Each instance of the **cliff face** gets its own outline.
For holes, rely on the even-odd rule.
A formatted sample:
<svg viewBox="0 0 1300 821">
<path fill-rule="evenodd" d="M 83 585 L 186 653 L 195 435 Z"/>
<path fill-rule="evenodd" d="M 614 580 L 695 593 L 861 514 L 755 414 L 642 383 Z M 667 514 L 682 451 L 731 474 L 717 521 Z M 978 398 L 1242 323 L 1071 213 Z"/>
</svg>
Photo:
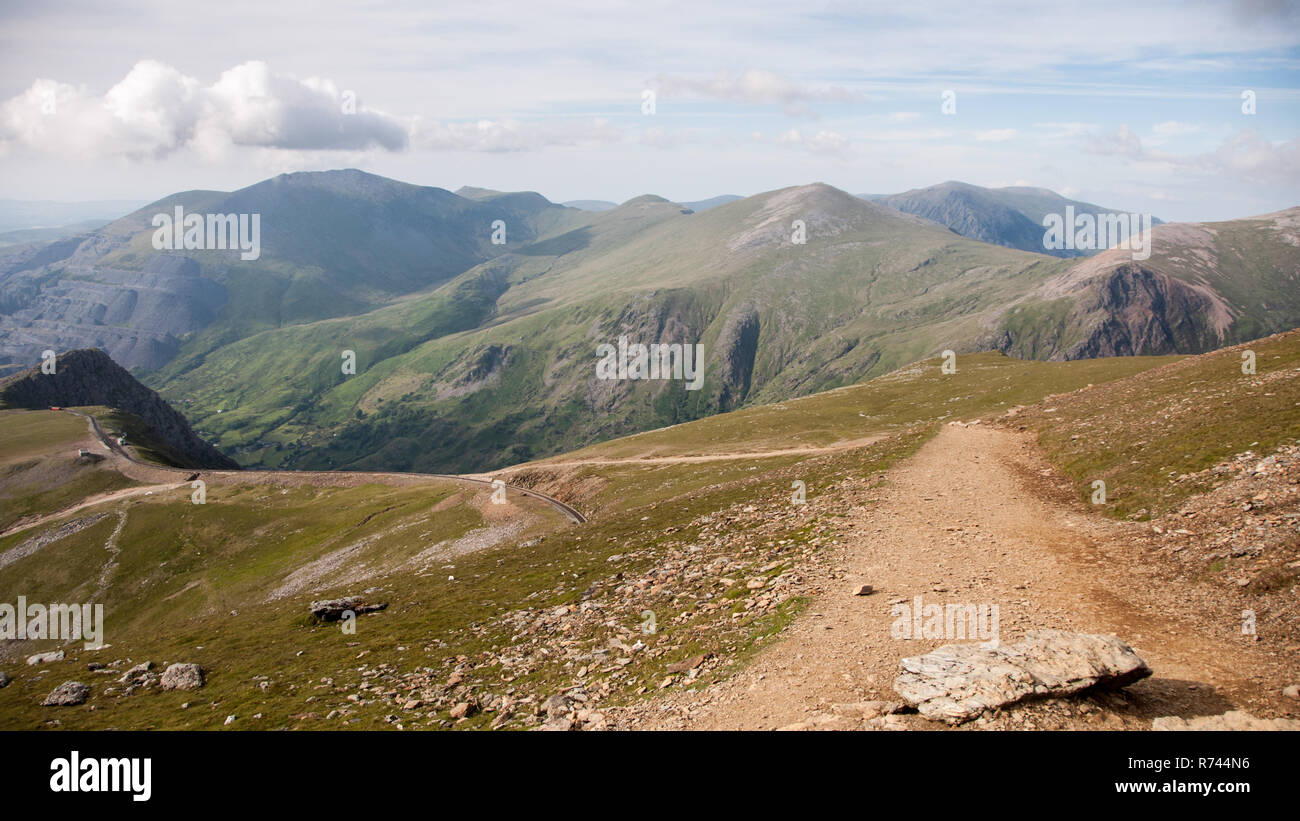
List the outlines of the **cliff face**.
<svg viewBox="0 0 1300 821">
<path fill-rule="evenodd" d="M 1133 252 L 1120 246 L 1105 250 L 1056 274 L 1017 302 L 994 326 L 995 337 L 988 345 L 1020 358 L 1071 359 L 1135 355 L 1196 354 L 1262 337 L 1300 326 L 1300 207 L 1271 214 L 1221 223 L 1156 225 L 1149 234 L 1148 259 L 1136 259 Z"/>
<path fill-rule="evenodd" d="M 1217 295 L 1206 287 L 1193 285 L 1135 263 L 1123 265 L 1091 280 L 1068 298 L 1058 301 L 1061 312 L 1046 311 L 1028 322 L 1016 322 L 1013 314 L 1003 334 L 990 346 L 1017 358 L 1068 360 L 1088 358 L 1206 352 L 1241 339 L 1234 338 L 1227 309 Z"/>
<path fill-rule="evenodd" d="M 1118 356 L 1165 354 L 1177 352 L 1200 353 L 1215 349 L 1224 343 L 1223 335 L 1217 332 L 1211 320 L 1216 306 L 1211 297 L 1191 286 L 1176 279 L 1134 264 L 1120 267 L 1096 286 L 1092 304 L 1081 305 L 1081 313 L 1093 317 L 1096 323 L 1091 334 L 1066 352 L 1066 359 Z"/>
<path fill-rule="evenodd" d="M 55 374 L 44 374 L 39 366 L 0 380 L 0 403 L 19 408 L 40 409 L 56 406 L 104 405 L 134 415 L 147 424 L 155 435 L 188 461 L 186 467 L 238 469 L 239 465 L 196 435 L 183 415 L 174 409 L 156 393 L 143 385 L 102 351 L 97 349 L 82 349 L 63 353 L 57 357 Z"/>
</svg>

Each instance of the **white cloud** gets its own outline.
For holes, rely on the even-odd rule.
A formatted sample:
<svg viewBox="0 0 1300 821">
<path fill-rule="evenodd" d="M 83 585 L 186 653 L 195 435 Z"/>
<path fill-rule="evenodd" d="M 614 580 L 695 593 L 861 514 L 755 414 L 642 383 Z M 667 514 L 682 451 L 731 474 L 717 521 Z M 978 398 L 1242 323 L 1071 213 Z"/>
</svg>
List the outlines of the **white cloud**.
<svg viewBox="0 0 1300 821">
<path fill-rule="evenodd" d="M 301 150 L 352 150 L 376 147 L 398 151 L 407 145 L 407 126 L 391 116 L 365 109 L 358 100 L 345 114 L 349 98 L 329 81 L 316 78 L 301 80 L 273 73 L 265 63 L 249 61 L 223 72 L 217 82 L 208 87 L 170 66 L 154 60 L 142 60 L 101 97 L 86 89 L 39 78 L 24 92 L 0 104 L 0 144 L 22 146 L 41 153 L 160 158 L 189 146 L 208 154 L 232 146 Z"/>
<path fill-rule="evenodd" d="M 920 113 L 912 111 L 890 113 L 886 119 L 891 123 L 898 123 L 907 122 L 919 118 Z"/>
<path fill-rule="evenodd" d="M 1282 142 L 1270 142 L 1251 132 L 1242 132 L 1225 140 L 1210 156 L 1209 165 L 1234 174 L 1250 183 L 1286 187 L 1295 190 L 1300 184 L 1300 138 Z"/>
<path fill-rule="evenodd" d="M 863 132 L 861 139 L 879 142 L 889 142 L 912 143 L 923 141 L 944 140 L 954 136 L 954 130 L 945 128 L 931 128 L 927 129 L 903 129 L 872 131 Z"/>
<path fill-rule="evenodd" d="M 808 104 L 818 102 L 850 102 L 862 99 L 861 95 L 840 87 L 830 86 L 818 88 L 797 85 L 773 72 L 757 69 L 748 69 L 737 75 L 724 71 L 708 79 L 661 75 L 655 78 L 661 97 L 683 96 L 755 104 L 779 104 L 789 116 L 808 116 L 813 114 Z"/>
<path fill-rule="evenodd" d="M 975 132 L 974 137 L 977 141 L 984 142 L 1003 142 L 1014 138 L 1018 133 L 1016 129 L 1012 128 L 1006 129 L 996 129 L 980 131 Z"/>
<path fill-rule="evenodd" d="M 1294 188 L 1300 184 L 1300 138 L 1283 141 L 1270 141 L 1253 132 L 1242 131 L 1226 139 L 1213 151 L 1191 155 L 1180 155 L 1150 150 L 1126 125 L 1122 125 L 1116 134 L 1091 138 L 1084 149 L 1090 153 L 1126 157 L 1135 162 L 1162 164 L 1172 169 L 1207 175 L 1231 176 L 1254 186 Z"/>
<path fill-rule="evenodd" d="M 1180 137 L 1200 132 L 1204 129 L 1198 124 L 1170 120 L 1152 125 L 1152 134 L 1143 140 L 1144 145 L 1150 147 L 1162 146 Z"/>
<path fill-rule="evenodd" d="M 446 123 L 434 122 L 427 125 L 417 121 L 412 128 L 412 142 L 415 147 L 432 150 L 462 150 L 486 152 L 512 152 L 534 150 L 550 146 L 572 146 L 616 143 L 622 139 L 621 132 L 602 119 L 579 121 L 565 120 L 536 123 L 519 121 L 513 119 L 485 120 L 469 123 Z"/>
<path fill-rule="evenodd" d="M 1089 153 L 1101 155 L 1118 155 L 1134 157 L 1140 157 L 1144 154 L 1140 138 L 1123 123 L 1114 135 L 1095 135 L 1090 137 L 1083 148 Z"/>
<path fill-rule="evenodd" d="M 770 140 L 773 144 L 790 147 L 799 147 L 815 154 L 831 156 L 843 156 L 847 154 L 850 144 L 849 138 L 838 132 L 827 130 L 821 130 L 814 134 L 806 136 L 796 129 L 792 129 L 778 135 Z"/>
</svg>

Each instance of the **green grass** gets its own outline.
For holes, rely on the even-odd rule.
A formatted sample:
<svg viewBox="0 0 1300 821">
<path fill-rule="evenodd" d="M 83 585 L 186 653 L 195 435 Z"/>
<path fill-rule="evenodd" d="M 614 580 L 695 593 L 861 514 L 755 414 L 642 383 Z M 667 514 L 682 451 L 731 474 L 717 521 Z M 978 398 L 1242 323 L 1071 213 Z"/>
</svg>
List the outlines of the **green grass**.
<svg viewBox="0 0 1300 821">
<path fill-rule="evenodd" d="M 1196 473 L 1247 450 L 1264 455 L 1280 445 L 1300 438 L 1300 333 L 1291 333 L 1188 359 L 1119 382 L 1062 396 L 1023 415 L 1022 422 L 1038 432 L 1039 441 L 1049 456 L 1075 483 L 1080 498 L 1090 499 L 1094 479 L 1106 482 L 1105 513 L 1118 517 L 1148 518 L 1172 509 L 1189 496 L 1210 489 L 1215 479 L 1208 476 L 1179 481 L 1180 476 Z M 1255 376 L 1242 375 L 1241 350 L 1255 351 L 1257 371 Z"/>
<path fill-rule="evenodd" d="M 1108 382 L 1176 361 L 1179 357 L 1135 357 L 1065 362 L 1022 361 L 993 352 L 958 355 L 956 374 L 942 374 L 939 359 L 926 360 L 870 382 L 779 403 L 722 414 L 685 425 L 643 433 L 588 447 L 557 457 L 556 461 L 588 459 L 702 455 L 828 446 L 888 433 L 917 424 L 976 417 L 998 409 L 1033 403 L 1047 395 L 1075 390 L 1093 383 Z"/>
<path fill-rule="evenodd" d="M 411 677 L 442 681 L 459 660 L 475 665 L 469 680 L 476 691 L 545 697 L 575 683 L 578 664 L 537 658 L 515 674 L 489 661 L 521 644 L 506 614 L 579 603 L 594 584 L 603 615 L 563 637 L 577 653 L 600 647 L 621 628 L 637 632 L 642 607 L 653 608 L 661 630 L 645 639 L 650 648 L 615 675 L 593 671 L 584 683 L 611 688 L 605 704 L 631 703 L 656 693 L 668 664 L 706 652 L 722 662 L 690 686 L 701 686 L 741 666 L 807 604 L 794 596 L 760 617 L 736 608 L 748 577 L 778 575 L 799 549 L 819 549 L 842 535 L 837 491 L 843 482 L 873 481 L 928 440 L 945 420 L 1000 416 L 1015 405 L 1030 406 L 1013 419 L 1043 431 L 1045 448 L 1074 476 L 1070 455 L 1137 453 L 1133 432 L 1115 430 L 1105 442 L 1072 440 L 1069 426 L 1087 424 L 1091 406 L 1120 427 L 1183 400 L 1194 408 L 1230 408 L 1250 419 L 1285 416 L 1267 387 L 1241 389 L 1234 379 L 1201 384 L 1231 353 L 1219 358 L 1097 360 L 1061 363 L 1021 362 L 994 354 L 960 355 L 956 375 L 942 375 L 935 359 L 865 384 L 763 408 L 747 409 L 586 449 L 565 458 L 693 454 L 833 443 L 880 435 L 871 445 L 818 454 L 732 459 L 701 464 L 529 465 L 517 478 L 556 493 L 570 487 L 590 523 L 574 528 L 540 505 L 541 525 L 500 545 L 435 563 L 423 576 L 393 566 L 373 578 L 325 585 L 277 600 L 268 596 L 294 569 L 346 546 L 375 537 L 356 559 L 379 568 L 480 524 L 478 511 L 460 504 L 433 515 L 428 508 L 454 491 L 453 484 L 313 488 L 214 483 L 206 507 L 190 506 L 186 492 L 123 504 L 97 524 L 0 571 L 0 588 L 60 601 L 88 595 L 106 557 L 103 542 L 125 512 L 118 567 L 105 594 L 110 649 L 93 652 L 77 649 L 45 675 L 22 668 L 0 696 L 0 729 L 36 728 L 55 717 L 67 728 L 221 728 L 226 715 L 240 716 L 232 728 L 385 728 L 394 714 L 408 727 L 441 727 L 447 710 L 405 712 L 398 702 L 421 691 Z M 744 528 L 726 530 L 722 550 L 741 559 L 726 572 L 738 582 L 729 589 L 678 583 L 624 606 L 610 591 L 702 543 L 717 514 L 749 506 L 785 516 L 794 479 L 806 482 L 810 504 L 779 530 L 752 540 Z M 87 660 L 196 661 L 210 671 L 206 688 L 196 693 L 142 692 L 120 698 L 101 694 L 106 680 L 85 671 Z M 305 618 L 308 600 L 371 589 L 390 609 L 358 619 L 356 635 Z M 97 688 L 90 705 L 57 711 L 35 706 L 61 680 L 88 678 Z M 1298 365 L 1294 340 L 1259 344 L 1260 379 Z M 1191 437 L 1218 435 L 1218 423 L 1190 411 L 1163 433 L 1162 448 L 1193 424 Z M 399 689 L 400 698 L 346 703 L 342 691 L 377 679 Z M 1270 433 L 1251 427 L 1260 451 L 1292 430 L 1285 419 Z M 493 716 L 480 714 L 456 727 L 485 727 Z M 353 711 L 344 719 L 324 716 L 345 703 Z M 1126 494 L 1122 471 L 1113 475 L 1121 500 Z"/>
<path fill-rule="evenodd" d="M 192 341 L 174 364 L 146 378 L 166 397 L 193 400 L 186 410 L 196 428 L 248 465 L 378 468 L 440 472 L 480 471 L 567 451 L 581 445 L 860 381 L 943 349 L 976 347 L 994 313 L 1060 269 L 1062 262 L 957 237 L 820 185 L 799 192 L 806 207 L 834 215 L 851 228 L 824 232 L 814 220 L 807 247 L 793 247 L 772 232 L 730 249 L 765 219 L 762 197 L 687 216 L 668 202 L 647 200 L 597 215 L 574 233 L 481 264 L 437 288 L 360 315 L 272 329 L 241 340 Z M 699 342 L 707 354 L 705 390 L 689 393 L 678 383 L 592 385 L 595 345 L 629 332 L 645 341 Z M 740 316 L 750 316 L 760 335 L 752 347 L 731 333 Z M 475 379 L 476 366 L 492 350 L 503 352 L 489 379 Z M 342 349 L 357 351 L 358 372 L 346 378 L 338 369 Z"/>
<path fill-rule="evenodd" d="M 187 466 L 189 461 L 166 442 L 146 423 L 135 415 L 104 406 L 88 406 L 75 409 L 95 416 L 106 433 L 115 438 L 125 434 L 127 445 L 141 460 L 167 466 Z"/>
<path fill-rule="evenodd" d="M 71 415 L 48 411 L 0 410 L 0 459 L 10 462 L 33 456 L 45 454 L 53 450 L 72 447 L 87 436 L 87 426 L 85 421 Z"/>
<path fill-rule="evenodd" d="M 92 464 L 79 464 L 76 460 L 78 445 L 89 436 L 85 419 L 58 412 L 0 410 L 0 530 L 28 516 L 52 512 L 65 508 L 89 496 L 130 486 L 136 483 L 115 472 Z"/>
</svg>

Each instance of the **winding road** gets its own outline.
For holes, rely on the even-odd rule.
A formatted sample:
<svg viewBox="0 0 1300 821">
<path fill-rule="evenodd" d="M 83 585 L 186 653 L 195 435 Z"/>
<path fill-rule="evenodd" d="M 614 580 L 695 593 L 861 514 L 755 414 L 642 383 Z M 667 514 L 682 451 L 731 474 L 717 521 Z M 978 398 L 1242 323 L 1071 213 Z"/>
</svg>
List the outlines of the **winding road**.
<svg viewBox="0 0 1300 821">
<path fill-rule="evenodd" d="M 135 465 L 153 471 L 186 475 L 195 473 L 232 478 L 243 476 L 276 476 L 285 478 L 340 477 L 373 478 L 378 480 L 398 478 L 406 480 L 419 479 L 440 479 L 494 487 L 494 479 L 448 474 L 346 471 L 283 471 L 256 469 L 246 470 L 199 470 L 171 467 L 143 461 L 116 442 L 102 427 L 95 416 L 61 407 L 60 412 L 72 414 L 87 419 L 91 430 L 97 439 L 115 455 Z M 87 498 L 72 506 L 29 521 L 19 523 L 0 533 L 0 537 L 27 530 L 79 510 L 102 503 L 182 486 L 184 481 L 129 488 Z M 577 524 L 583 524 L 588 520 L 581 512 L 558 499 L 543 493 L 503 482 L 509 491 L 545 502 Z"/>
</svg>

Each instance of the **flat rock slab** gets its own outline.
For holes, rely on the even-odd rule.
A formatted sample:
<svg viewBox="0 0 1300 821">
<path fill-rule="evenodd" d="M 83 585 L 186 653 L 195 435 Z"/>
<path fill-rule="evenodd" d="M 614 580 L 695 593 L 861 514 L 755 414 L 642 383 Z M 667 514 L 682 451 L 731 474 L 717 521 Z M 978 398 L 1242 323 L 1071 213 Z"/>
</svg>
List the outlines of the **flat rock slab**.
<svg viewBox="0 0 1300 821">
<path fill-rule="evenodd" d="M 388 603 L 366 603 L 359 597 L 354 596 L 339 599 L 318 601 L 312 601 L 309 606 L 311 614 L 320 621 L 337 621 L 342 619 L 346 613 L 351 612 L 354 616 L 386 609 Z"/>
<path fill-rule="evenodd" d="M 916 707 L 923 717 L 956 725 L 977 717 L 984 712 L 1031 698 L 1067 696 L 1092 688 L 1119 688 L 1151 675 L 1150 667 L 1126 644 L 1114 636 L 1074 633 L 1055 630 L 1029 631 L 1020 642 L 994 647 L 977 644 L 947 645 L 924 655 L 902 659 L 893 689 L 908 703 Z"/>
</svg>

